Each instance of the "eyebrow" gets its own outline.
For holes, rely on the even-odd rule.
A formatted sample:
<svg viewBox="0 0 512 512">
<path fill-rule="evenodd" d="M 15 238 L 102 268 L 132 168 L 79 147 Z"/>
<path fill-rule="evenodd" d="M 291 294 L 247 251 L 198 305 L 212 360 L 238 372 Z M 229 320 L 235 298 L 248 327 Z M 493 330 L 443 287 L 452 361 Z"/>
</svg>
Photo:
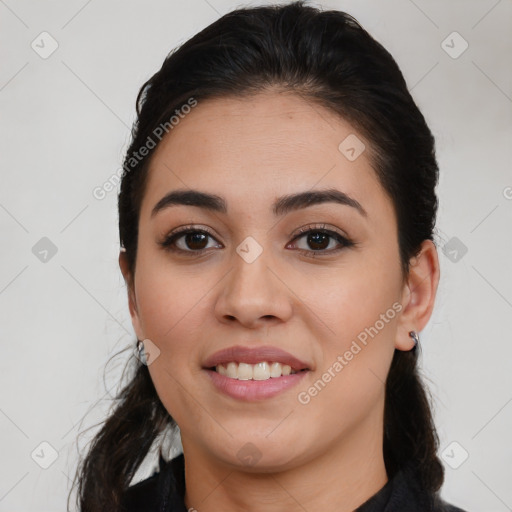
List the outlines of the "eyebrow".
<svg viewBox="0 0 512 512">
<path fill-rule="evenodd" d="M 272 211 L 275 216 L 281 216 L 293 211 L 319 204 L 328 203 L 334 203 L 349 206 L 358 211 L 363 217 L 367 217 L 367 213 L 359 202 L 345 193 L 336 189 L 332 189 L 307 191 L 283 196 L 277 199 L 272 206 Z M 160 199 L 151 212 L 151 217 L 154 217 L 160 211 L 173 206 L 184 205 L 193 206 L 220 213 L 226 214 L 228 210 L 225 199 L 217 195 L 194 190 L 176 190 L 170 192 Z"/>
</svg>

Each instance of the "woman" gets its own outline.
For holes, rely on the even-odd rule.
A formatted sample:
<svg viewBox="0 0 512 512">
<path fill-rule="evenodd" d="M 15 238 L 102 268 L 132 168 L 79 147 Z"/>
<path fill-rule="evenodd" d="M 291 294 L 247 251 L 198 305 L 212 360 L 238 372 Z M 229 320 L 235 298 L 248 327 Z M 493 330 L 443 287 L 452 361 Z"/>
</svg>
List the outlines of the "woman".
<svg viewBox="0 0 512 512">
<path fill-rule="evenodd" d="M 437 206 L 435 190 L 438 178 L 433 138 L 392 56 L 348 15 L 337 11 L 324 11 L 296 2 L 284 6 L 247 8 L 228 13 L 170 54 L 159 71 L 141 89 L 137 102 L 138 117 L 125 161 L 119 201 L 120 267 L 127 285 L 131 318 L 138 339 L 133 378 L 119 396 L 119 403 L 96 437 L 78 475 L 81 511 L 287 510 L 362 511 L 460 511 L 439 498 L 444 472 L 437 455 L 438 441 L 425 389 L 417 372 L 419 334 L 431 316 L 439 279 L 439 264 L 433 236 Z M 129 488 L 133 475 L 154 444 L 159 448 L 159 472 Z M 170 461 L 162 444 L 178 427 L 184 452 Z"/>
</svg>

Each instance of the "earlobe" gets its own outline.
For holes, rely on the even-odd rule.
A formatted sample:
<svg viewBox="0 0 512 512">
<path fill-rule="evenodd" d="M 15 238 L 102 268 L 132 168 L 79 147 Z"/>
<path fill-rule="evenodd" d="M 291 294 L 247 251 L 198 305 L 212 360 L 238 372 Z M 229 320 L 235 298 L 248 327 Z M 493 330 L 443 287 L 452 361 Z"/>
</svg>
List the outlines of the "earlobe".
<svg viewBox="0 0 512 512">
<path fill-rule="evenodd" d="M 403 310 L 398 323 L 395 347 L 400 350 L 407 351 L 412 349 L 415 343 L 413 338 L 408 334 L 412 331 L 419 333 L 427 324 L 433 311 L 440 274 L 438 255 L 435 244 L 430 240 L 425 240 L 422 244 L 420 252 L 416 257 L 411 259 L 409 274 L 403 290 L 402 297 Z"/>
</svg>

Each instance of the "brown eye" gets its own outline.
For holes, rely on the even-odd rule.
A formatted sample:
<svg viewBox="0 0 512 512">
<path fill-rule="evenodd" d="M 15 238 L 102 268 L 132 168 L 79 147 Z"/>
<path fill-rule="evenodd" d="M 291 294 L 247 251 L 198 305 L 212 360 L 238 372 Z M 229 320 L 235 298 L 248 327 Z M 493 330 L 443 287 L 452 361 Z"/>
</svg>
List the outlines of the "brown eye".
<svg viewBox="0 0 512 512">
<path fill-rule="evenodd" d="M 314 250 L 318 250 L 325 249 L 328 247 L 331 237 L 325 233 L 317 232 L 308 234 L 306 239 L 309 246 Z"/>
<path fill-rule="evenodd" d="M 220 244 L 216 245 L 215 244 L 211 245 L 211 241 L 215 242 L 213 236 L 208 232 L 204 230 L 194 229 L 183 229 L 177 232 L 173 233 L 166 237 L 164 241 L 160 243 L 161 246 L 171 251 L 186 253 L 200 253 L 212 247 L 222 247 Z"/>
<path fill-rule="evenodd" d="M 207 244 L 208 239 L 208 235 L 201 232 L 195 232 L 193 233 L 188 233 L 181 237 L 183 241 L 185 246 L 189 249 L 196 250 L 200 250 L 205 248 Z"/>
<path fill-rule="evenodd" d="M 352 246 L 356 244 L 347 238 L 332 230 L 318 229 L 303 229 L 298 236 L 296 236 L 292 242 L 293 248 L 297 248 L 299 251 L 309 255 L 327 255 L 341 250 L 344 248 Z"/>
</svg>

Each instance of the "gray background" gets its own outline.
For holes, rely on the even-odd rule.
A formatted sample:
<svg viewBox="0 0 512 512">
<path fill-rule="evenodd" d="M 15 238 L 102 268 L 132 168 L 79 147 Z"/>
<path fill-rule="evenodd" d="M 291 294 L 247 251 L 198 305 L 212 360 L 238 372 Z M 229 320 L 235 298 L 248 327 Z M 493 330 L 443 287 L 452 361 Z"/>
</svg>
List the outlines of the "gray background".
<svg viewBox="0 0 512 512">
<path fill-rule="evenodd" d="M 0 302 L 2 355 L 0 359 L 0 453 L 0 511 L 63 511 L 77 459 L 77 436 L 88 427 L 78 443 L 83 450 L 106 413 L 135 338 L 128 313 L 124 284 L 117 265 L 118 250 L 116 189 L 98 201 L 92 191 L 115 175 L 128 144 L 136 94 L 143 82 L 158 70 L 167 52 L 228 11 L 245 3 L 222 0 L 157 1 L 113 0 L 0 1 L 1 66 L 0 70 L 1 148 L 0 228 L 1 232 Z M 511 463 L 512 389 L 510 320 L 512 311 L 512 229 L 511 121 L 512 117 L 512 0 L 465 0 L 354 0 L 321 2 L 316 5 L 349 11 L 391 52 L 402 69 L 412 93 L 436 136 L 440 169 L 438 239 L 442 275 L 434 316 L 421 335 L 424 371 L 434 398 L 446 476 L 443 497 L 472 512 L 512 511 Z M 137 476 L 147 476 L 154 462 L 149 459 Z M 112 360 L 105 369 L 108 358 L 125 347 L 131 348 Z M 53 44 L 59 44 L 54 53 L 47 55 Z"/>
</svg>

